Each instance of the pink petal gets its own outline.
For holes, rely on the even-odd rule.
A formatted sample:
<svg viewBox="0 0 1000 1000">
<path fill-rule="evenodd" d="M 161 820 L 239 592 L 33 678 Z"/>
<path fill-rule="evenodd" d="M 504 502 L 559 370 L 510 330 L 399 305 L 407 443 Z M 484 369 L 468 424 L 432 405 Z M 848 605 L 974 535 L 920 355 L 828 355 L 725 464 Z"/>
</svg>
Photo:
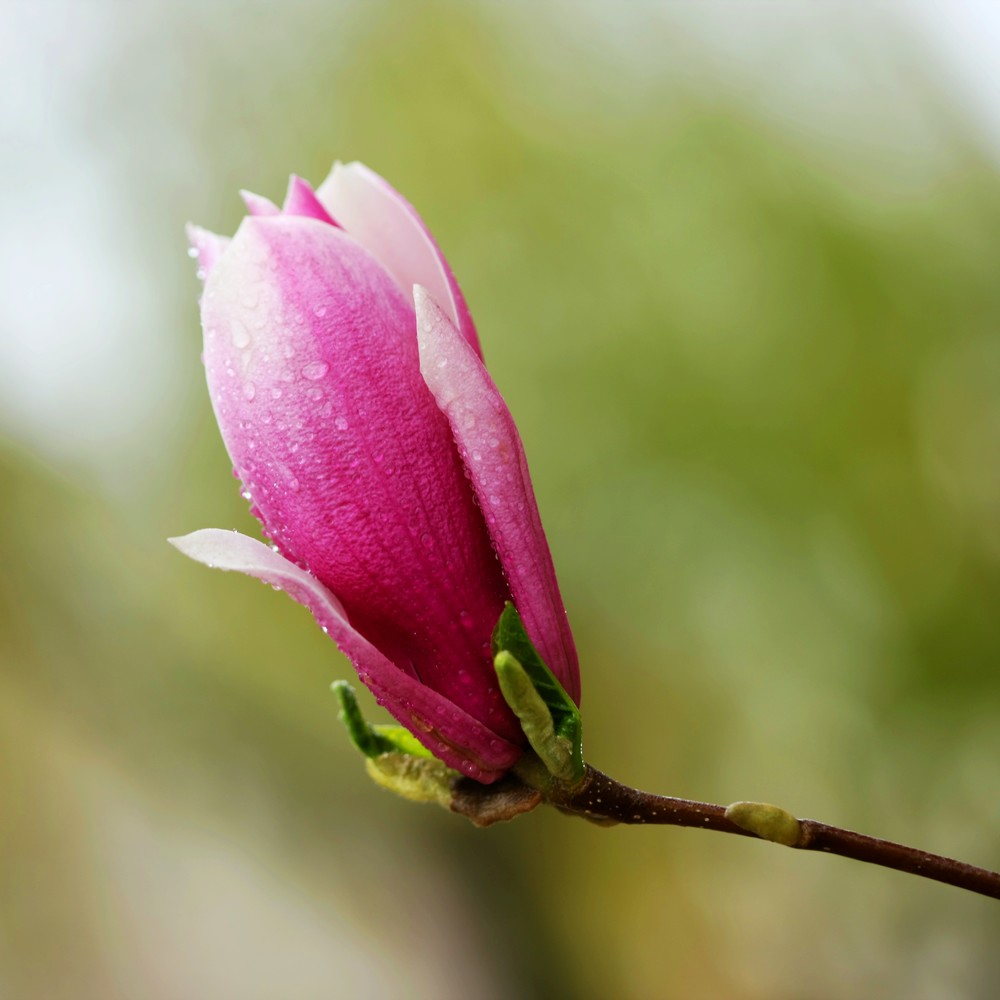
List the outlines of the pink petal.
<svg viewBox="0 0 1000 1000">
<path fill-rule="evenodd" d="M 281 209 L 266 197 L 241 189 L 240 194 L 251 216 L 262 217 L 281 215 Z"/>
<path fill-rule="evenodd" d="M 224 258 L 207 283 L 202 305 L 206 375 L 220 429 L 236 470 L 268 534 L 284 554 L 339 596 L 355 628 L 403 671 L 462 708 L 505 739 L 519 743 L 521 729 L 501 696 L 489 654 L 488 639 L 509 592 L 446 421 L 420 375 L 413 309 L 378 262 L 345 232 L 307 217 L 245 218 Z"/>
<path fill-rule="evenodd" d="M 242 572 L 279 588 L 308 609 L 354 665 L 361 680 L 371 689 L 381 704 L 431 751 L 448 765 L 484 783 L 492 783 L 516 762 L 523 750 L 506 741 L 453 704 L 401 671 L 349 623 L 343 607 L 334 595 L 309 574 L 258 541 L 237 533 L 216 529 L 204 529 L 182 537 L 168 539 L 182 553 L 211 567 Z"/>
<path fill-rule="evenodd" d="M 216 234 L 196 225 L 188 223 L 186 227 L 186 233 L 194 255 L 198 261 L 198 278 L 205 280 L 230 242 L 230 239 Z"/>
<path fill-rule="evenodd" d="M 282 210 L 283 214 L 297 216 L 310 217 L 334 226 L 338 225 L 317 198 L 310 185 L 299 177 L 293 174 L 290 178 L 288 189 Z"/>
<path fill-rule="evenodd" d="M 419 286 L 414 289 L 421 371 L 427 384 L 449 422 L 513 596 L 527 632 L 544 660 L 574 700 L 579 702 L 580 690 L 578 659 L 531 484 L 522 442 L 511 414 L 478 356 L 461 336 L 431 295 Z"/>
<path fill-rule="evenodd" d="M 447 312 L 464 337 L 481 358 L 482 353 L 474 325 L 459 287 L 445 258 L 416 210 L 380 176 L 362 164 L 356 162 L 345 165 L 337 163 L 317 192 L 319 199 L 348 232 L 371 252 L 391 274 L 408 297 L 415 283 L 427 288 Z"/>
</svg>

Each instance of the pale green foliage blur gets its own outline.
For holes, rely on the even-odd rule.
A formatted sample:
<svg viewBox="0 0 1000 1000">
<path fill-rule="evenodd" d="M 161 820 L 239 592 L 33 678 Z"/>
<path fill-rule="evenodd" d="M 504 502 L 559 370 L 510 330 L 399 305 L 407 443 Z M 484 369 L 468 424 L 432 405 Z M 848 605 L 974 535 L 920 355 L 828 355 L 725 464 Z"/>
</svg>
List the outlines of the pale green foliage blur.
<svg viewBox="0 0 1000 1000">
<path fill-rule="evenodd" d="M 544 811 L 487 832 L 377 790 L 339 727 L 329 684 L 350 669 L 302 609 L 266 588 L 183 561 L 163 538 L 210 525 L 255 530 L 228 467 L 202 383 L 195 279 L 182 242 L 186 218 L 228 233 L 240 219 L 239 186 L 280 198 L 289 171 L 320 182 L 333 158 L 362 159 L 395 183 L 424 213 L 463 283 L 493 374 L 519 422 L 582 661 L 585 754 L 604 771 L 651 790 L 718 801 L 765 799 L 805 814 L 1000 868 L 1000 184 L 995 166 L 913 53 L 869 52 L 921 121 L 895 143 L 864 128 L 864 93 L 846 99 L 838 142 L 764 111 L 666 19 L 589 32 L 575 25 L 571 5 L 384 4 L 166 5 L 109 22 L 107 71 L 80 120 L 120 163 L 115 215 L 158 290 L 156 314 L 120 318 L 178 370 L 156 430 L 128 454 L 124 489 L 98 486 L 85 460 L 58 466 L 35 456 L 12 423 L 0 451 L 0 995 L 55 998 L 491 997 L 992 998 L 1000 976 L 996 903 L 891 873 L 708 833 L 597 828 Z"/>
</svg>

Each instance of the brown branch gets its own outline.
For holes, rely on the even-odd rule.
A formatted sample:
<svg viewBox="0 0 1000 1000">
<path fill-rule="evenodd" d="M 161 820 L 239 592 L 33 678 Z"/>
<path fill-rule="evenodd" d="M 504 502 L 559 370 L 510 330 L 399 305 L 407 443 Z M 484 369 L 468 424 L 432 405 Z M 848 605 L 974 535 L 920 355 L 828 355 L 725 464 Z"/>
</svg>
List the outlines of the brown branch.
<svg viewBox="0 0 1000 1000">
<path fill-rule="evenodd" d="M 708 803 L 651 794 L 621 784 L 588 765 L 583 780 L 572 788 L 554 781 L 541 791 L 545 799 L 563 811 L 600 823 L 657 824 L 694 827 L 769 840 L 799 849 L 825 852 L 913 874 L 994 898 L 1000 899 L 1000 873 L 892 842 L 864 835 L 809 819 L 798 819 L 777 807 L 761 803 L 737 803 L 727 807 Z"/>
</svg>

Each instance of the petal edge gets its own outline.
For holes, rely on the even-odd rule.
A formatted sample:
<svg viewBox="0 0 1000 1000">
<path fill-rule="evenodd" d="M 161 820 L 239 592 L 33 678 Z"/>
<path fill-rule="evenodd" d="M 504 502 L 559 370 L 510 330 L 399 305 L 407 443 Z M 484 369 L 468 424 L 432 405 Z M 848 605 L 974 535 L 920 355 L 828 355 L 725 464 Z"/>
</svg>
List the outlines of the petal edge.
<svg viewBox="0 0 1000 1000">
<path fill-rule="evenodd" d="M 466 775 L 488 785 L 503 775 L 519 758 L 523 749 L 505 740 L 447 700 L 404 673 L 350 625 L 338 599 L 314 577 L 262 543 L 234 531 L 205 529 L 167 540 L 183 554 L 210 567 L 241 572 L 280 588 L 308 610 L 354 665 L 361 680 L 371 689 L 379 702 L 438 758 Z"/>
<path fill-rule="evenodd" d="M 414 293 L 421 372 L 440 409 L 447 417 L 512 593 L 514 603 L 537 650 L 575 702 L 580 703 L 580 684 L 577 654 L 531 484 L 525 453 L 513 418 L 484 365 L 427 290 L 416 285 Z"/>
</svg>

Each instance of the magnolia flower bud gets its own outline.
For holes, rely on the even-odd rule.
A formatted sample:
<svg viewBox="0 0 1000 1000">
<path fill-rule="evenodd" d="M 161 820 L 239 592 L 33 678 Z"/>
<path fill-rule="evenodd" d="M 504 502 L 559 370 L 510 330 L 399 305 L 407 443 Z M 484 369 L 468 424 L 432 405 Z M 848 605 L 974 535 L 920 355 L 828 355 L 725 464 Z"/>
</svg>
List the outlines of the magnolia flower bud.
<svg viewBox="0 0 1000 1000">
<path fill-rule="evenodd" d="M 495 781 L 518 760 L 527 743 L 518 721 L 502 697 L 492 663 L 490 636 L 507 600 L 513 602 L 536 649 L 574 701 L 580 700 L 577 659 L 516 426 L 483 364 L 475 328 L 450 268 L 415 210 L 380 177 L 357 163 L 337 166 L 317 192 L 293 176 L 282 210 L 259 196 L 245 195 L 250 213 L 231 241 L 194 227 L 189 232 L 205 285 L 201 304 L 207 381 L 219 427 L 244 491 L 273 546 L 227 531 L 208 529 L 172 541 L 182 552 L 209 565 L 244 572 L 283 589 L 312 612 L 386 709 L 444 763 L 484 783 Z"/>
</svg>

